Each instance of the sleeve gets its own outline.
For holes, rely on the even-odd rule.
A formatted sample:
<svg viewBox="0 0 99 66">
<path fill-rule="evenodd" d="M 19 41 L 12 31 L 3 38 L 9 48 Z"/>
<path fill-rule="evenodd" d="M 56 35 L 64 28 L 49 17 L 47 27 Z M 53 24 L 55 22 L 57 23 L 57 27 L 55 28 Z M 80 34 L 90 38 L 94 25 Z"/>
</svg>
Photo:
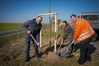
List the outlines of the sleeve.
<svg viewBox="0 0 99 66">
<path fill-rule="evenodd" d="M 67 26 L 64 30 L 63 40 L 65 40 L 67 38 L 69 31 L 69 27 Z"/>
<path fill-rule="evenodd" d="M 66 33 L 64 33 L 63 38 L 63 40 L 65 40 L 68 34 Z"/>
<path fill-rule="evenodd" d="M 74 33 L 73 40 L 75 41 L 79 36 L 81 32 L 82 28 L 81 24 L 82 25 L 81 23 L 83 22 L 76 22 L 78 23 L 74 25 Z"/>
<path fill-rule="evenodd" d="M 29 20 L 23 24 L 23 27 L 25 30 L 26 31 L 30 30 L 28 28 L 30 21 Z"/>
</svg>

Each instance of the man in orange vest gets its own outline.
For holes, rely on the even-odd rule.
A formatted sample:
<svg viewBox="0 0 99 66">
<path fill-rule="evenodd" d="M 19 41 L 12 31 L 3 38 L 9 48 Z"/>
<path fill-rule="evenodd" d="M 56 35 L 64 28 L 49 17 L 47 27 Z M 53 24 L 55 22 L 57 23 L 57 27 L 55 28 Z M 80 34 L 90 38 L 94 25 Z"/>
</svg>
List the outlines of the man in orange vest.
<svg viewBox="0 0 99 66">
<path fill-rule="evenodd" d="M 76 41 L 78 41 L 80 45 L 80 56 L 78 60 L 78 64 L 81 65 L 82 65 L 87 61 L 91 61 L 91 57 L 88 46 L 89 46 L 90 41 L 91 43 L 92 37 L 95 33 L 95 32 L 91 26 L 89 21 L 82 18 L 77 18 L 75 14 L 74 14 L 70 16 L 72 22 L 74 22 L 74 34 L 73 39 L 74 43 Z"/>
</svg>

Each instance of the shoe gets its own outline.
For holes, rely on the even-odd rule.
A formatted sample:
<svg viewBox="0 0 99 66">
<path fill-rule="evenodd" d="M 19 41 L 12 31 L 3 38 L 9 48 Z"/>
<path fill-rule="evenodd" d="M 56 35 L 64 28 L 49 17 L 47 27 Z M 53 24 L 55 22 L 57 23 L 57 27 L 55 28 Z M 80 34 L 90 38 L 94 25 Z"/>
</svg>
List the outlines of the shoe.
<svg viewBox="0 0 99 66">
<path fill-rule="evenodd" d="M 40 58 L 42 58 L 38 55 L 35 55 L 35 57 L 39 59 Z"/>
<path fill-rule="evenodd" d="M 25 58 L 25 62 L 29 62 L 30 60 L 30 58 Z"/>
</svg>

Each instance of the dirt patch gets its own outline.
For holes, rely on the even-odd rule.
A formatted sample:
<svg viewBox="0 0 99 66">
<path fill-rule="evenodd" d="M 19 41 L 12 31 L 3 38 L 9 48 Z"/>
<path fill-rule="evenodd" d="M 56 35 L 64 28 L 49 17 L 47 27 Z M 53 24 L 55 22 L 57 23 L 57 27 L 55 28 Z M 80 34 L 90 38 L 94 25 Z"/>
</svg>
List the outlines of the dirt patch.
<svg viewBox="0 0 99 66">
<path fill-rule="evenodd" d="M 43 59 L 41 60 L 47 63 L 53 63 L 59 61 L 60 57 L 54 52 L 48 52 L 48 54 L 46 54 L 42 55 L 42 57 Z"/>
</svg>

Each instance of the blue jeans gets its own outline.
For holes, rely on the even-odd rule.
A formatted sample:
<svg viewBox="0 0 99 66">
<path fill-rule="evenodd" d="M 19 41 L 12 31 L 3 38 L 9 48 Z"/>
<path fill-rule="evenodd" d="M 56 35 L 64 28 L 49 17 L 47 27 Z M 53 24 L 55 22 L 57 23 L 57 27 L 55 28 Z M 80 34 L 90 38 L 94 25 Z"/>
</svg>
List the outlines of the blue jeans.
<svg viewBox="0 0 99 66">
<path fill-rule="evenodd" d="M 34 47 L 35 52 L 35 56 L 39 55 L 38 54 L 38 47 L 34 40 L 31 39 L 33 38 L 26 38 L 26 59 L 29 59 L 29 55 L 30 47 L 30 41 L 32 40 Z"/>
</svg>

